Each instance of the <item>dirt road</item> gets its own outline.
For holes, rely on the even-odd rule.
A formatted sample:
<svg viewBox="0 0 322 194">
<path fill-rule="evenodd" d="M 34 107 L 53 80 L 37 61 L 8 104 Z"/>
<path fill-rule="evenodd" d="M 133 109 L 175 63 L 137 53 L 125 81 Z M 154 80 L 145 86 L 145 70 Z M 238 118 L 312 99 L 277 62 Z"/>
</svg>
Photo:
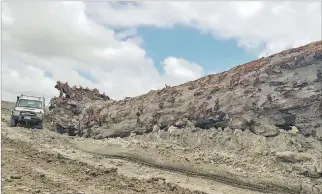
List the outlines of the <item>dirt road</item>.
<svg viewBox="0 0 322 194">
<path fill-rule="evenodd" d="M 2 180 L 4 193 L 92 193 L 197 193 L 214 193 L 218 194 L 231 193 L 257 193 L 259 192 L 249 191 L 212 181 L 199 178 L 191 177 L 177 173 L 169 172 L 117 159 L 110 159 L 83 152 L 74 148 L 69 145 L 69 140 L 74 137 L 63 136 L 47 130 L 33 130 L 20 127 L 12 128 L 8 127 L 5 122 L 2 122 Z M 80 137 L 77 142 L 83 141 Z"/>
</svg>

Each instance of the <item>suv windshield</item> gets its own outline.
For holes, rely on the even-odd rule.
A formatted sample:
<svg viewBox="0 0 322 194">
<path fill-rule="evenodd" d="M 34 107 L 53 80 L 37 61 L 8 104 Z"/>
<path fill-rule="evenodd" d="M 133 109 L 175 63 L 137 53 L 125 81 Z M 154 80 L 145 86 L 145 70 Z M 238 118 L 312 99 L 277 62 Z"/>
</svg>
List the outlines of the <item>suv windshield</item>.
<svg viewBox="0 0 322 194">
<path fill-rule="evenodd" d="M 41 109 L 42 107 L 42 101 L 32 100 L 24 99 L 20 99 L 18 105 L 18 107 L 23 107 L 34 108 Z"/>
</svg>

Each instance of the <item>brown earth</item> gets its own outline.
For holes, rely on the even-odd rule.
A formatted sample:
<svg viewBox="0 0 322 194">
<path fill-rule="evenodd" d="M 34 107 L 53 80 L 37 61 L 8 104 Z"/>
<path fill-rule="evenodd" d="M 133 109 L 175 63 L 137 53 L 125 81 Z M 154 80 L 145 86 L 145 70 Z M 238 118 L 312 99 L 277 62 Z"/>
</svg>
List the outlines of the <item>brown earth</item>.
<svg viewBox="0 0 322 194">
<path fill-rule="evenodd" d="M 171 127 L 184 128 L 188 126 L 207 130 L 211 128 L 222 129 L 227 128 L 244 130 L 249 129 L 252 133 L 266 137 L 277 136 L 280 130 L 290 130 L 294 125 L 303 136 L 311 136 L 318 140 L 322 140 L 322 41 L 318 41 L 299 48 L 292 49 L 236 67 L 228 71 L 215 75 L 211 75 L 177 86 L 164 88 L 160 90 L 155 90 L 143 95 L 118 101 L 112 100 L 104 94 L 100 94 L 97 89 L 88 89 L 75 86 L 71 87 L 66 83 L 57 82 L 56 88 L 61 91 L 61 96 L 52 99 L 50 117 L 53 122 L 52 130 L 71 135 L 76 135 L 98 139 L 113 137 L 128 137 L 132 133 L 138 134 L 149 133 L 155 130 L 162 130 L 167 131 Z"/>
</svg>

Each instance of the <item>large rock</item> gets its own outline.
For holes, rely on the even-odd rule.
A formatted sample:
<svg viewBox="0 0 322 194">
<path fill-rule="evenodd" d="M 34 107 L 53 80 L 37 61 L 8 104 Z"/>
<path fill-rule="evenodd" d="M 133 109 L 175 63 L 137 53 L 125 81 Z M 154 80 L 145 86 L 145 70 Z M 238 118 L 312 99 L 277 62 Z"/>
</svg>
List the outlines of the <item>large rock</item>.
<svg viewBox="0 0 322 194">
<path fill-rule="evenodd" d="M 100 94 L 98 90 L 71 87 L 58 81 L 56 88 L 60 90 L 63 95 L 52 99 L 51 118 L 54 122 L 55 130 L 60 129 L 60 131 L 68 130 L 72 134 L 86 135 L 92 137 L 109 137 L 130 135 L 132 131 L 139 134 L 152 132 L 155 125 L 166 131 L 171 125 L 185 130 L 187 121 L 200 129 L 221 128 L 245 129 L 250 128 L 256 135 L 271 136 L 278 135 L 278 129 L 290 130 L 294 126 L 305 136 L 313 136 L 321 140 L 321 128 L 315 126 L 322 125 L 322 67 L 321 40 L 302 47 L 289 50 L 235 67 L 228 71 L 214 75 L 209 75 L 203 78 L 177 86 L 164 88 L 159 90 L 151 91 L 146 94 L 132 98 L 127 98 L 117 101 L 112 100 L 104 94 Z M 80 124 L 75 123 L 69 124 L 73 118 Z M 264 122 L 260 119 L 268 119 L 269 123 Z M 91 133 L 87 132 L 89 128 L 93 129 Z M 63 115 L 67 115 L 67 118 L 63 119 Z"/>
<path fill-rule="evenodd" d="M 253 124 L 253 125 L 250 126 L 250 130 L 254 133 L 258 135 L 261 135 L 267 137 L 272 137 L 277 136 L 280 132 L 280 130 L 274 124 L 274 122 L 267 118 L 262 118 L 260 119 L 256 119 Z"/>
</svg>

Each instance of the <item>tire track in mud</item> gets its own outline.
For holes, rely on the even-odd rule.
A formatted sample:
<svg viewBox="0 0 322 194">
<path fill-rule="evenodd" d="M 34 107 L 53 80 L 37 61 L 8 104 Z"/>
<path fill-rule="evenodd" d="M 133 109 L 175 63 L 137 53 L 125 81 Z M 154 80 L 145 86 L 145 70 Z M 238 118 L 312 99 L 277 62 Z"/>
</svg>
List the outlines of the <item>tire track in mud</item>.
<svg viewBox="0 0 322 194">
<path fill-rule="evenodd" d="M 6 157 L 7 161 L 10 160 L 18 161 L 15 157 L 21 158 L 26 164 L 21 162 L 13 163 L 6 165 L 6 177 L 9 177 L 8 174 L 12 173 L 12 169 L 21 169 L 25 171 L 28 170 L 27 173 L 18 173 L 20 181 L 25 181 L 20 184 L 12 181 L 11 183 L 15 184 L 12 191 L 6 188 L 6 193 L 15 194 L 20 188 L 14 188 L 18 185 L 23 186 L 25 190 L 28 189 L 27 193 L 31 193 L 32 189 L 36 191 L 32 193 L 46 192 L 48 191 L 56 193 L 92 193 L 121 194 L 126 193 L 130 194 L 143 193 L 196 194 L 205 194 L 207 193 L 197 190 L 193 190 L 181 187 L 175 184 L 169 184 L 165 182 L 161 184 L 156 181 L 151 181 L 141 180 L 134 178 L 129 178 L 118 173 L 116 168 L 107 168 L 99 167 L 77 160 L 72 159 L 60 154 L 48 152 L 44 150 L 38 150 L 34 144 L 25 141 L 18 138 L 15 139 L 2 134 L 2 140 L 6 148 Z M 40 186 L 36 185 L 37 181 L 41 182 Z M 9 154 L 10 151 L 15 154 Z M 32 181 L 33 185 L 29 186 Z M 28 156 L 27 160 L 24 156 Z"/>
<path fill-rule="evenodd" d="M 220 172 L 206 172 L 200 169 L 197 169 L 191 166 L 186 166 L 169 164 L 165 164 L 157 161 L 151 158 L 149 158 L 130 152 L 126 150 L 121 150 L 120 147 L 112 147 L 109 149 L 92 149 L 82 143 L 83 144 L 78 144 L 74 142 L 69 142 L 70 145 L 76 149 L 85 152 L 106 157 L 106 158 L 119 159 L 147 166 L 153 168 L 159 169 L 170 172 L 179 173 L 193 177 L 196 177 L 210 180 L 218 182 L 235 187 L 248 190 L 266 193 L 273 194 L 279 194 L 283 193 L 292 194 L 297 194 L 301 192 L 295 188 L 289 188 L 285 186 L 275 183 L 263 180 L 264 181 L 259 181 L 251 180 L 255 183 L 248 182 L 241 177 L 224 171 Z M 293 187 L 290 184 L 289 187 Z"/>
<path fill-rule="evenodd" d="M 124 160 L 142 165 L 153 168 L 175 173 L 179 173 L 193 177 L 214 181 L 238 188 L 254 191 L 265 193 L 286 193 L 295 194 L 301 192 L 296 188 L 291 185 L 287 185 L 292 188 L 276 183 L 254 180 L 251 182 L 246 180 L 242 180 L 243 178 L 233 174 L 224 171 L 206 172 L 201 169 L 197 169 L 191 166 L 186 166 L 169 164 L 165 164 L 154 159 L 139 155 L 129 151 L 120 149 L 122 147 L 108 147 L 109 149 L 106 148 L 92 149 L 83 142 L 76 143 L 72 140 L 65 139 L 64 143 L 68 144 L 75 149 L 92 154 L 97 155 L 103 156 L 107 158 L 119 159 Z M 210 169 L 213 171 L 218 169 Z"/>
</svg>

